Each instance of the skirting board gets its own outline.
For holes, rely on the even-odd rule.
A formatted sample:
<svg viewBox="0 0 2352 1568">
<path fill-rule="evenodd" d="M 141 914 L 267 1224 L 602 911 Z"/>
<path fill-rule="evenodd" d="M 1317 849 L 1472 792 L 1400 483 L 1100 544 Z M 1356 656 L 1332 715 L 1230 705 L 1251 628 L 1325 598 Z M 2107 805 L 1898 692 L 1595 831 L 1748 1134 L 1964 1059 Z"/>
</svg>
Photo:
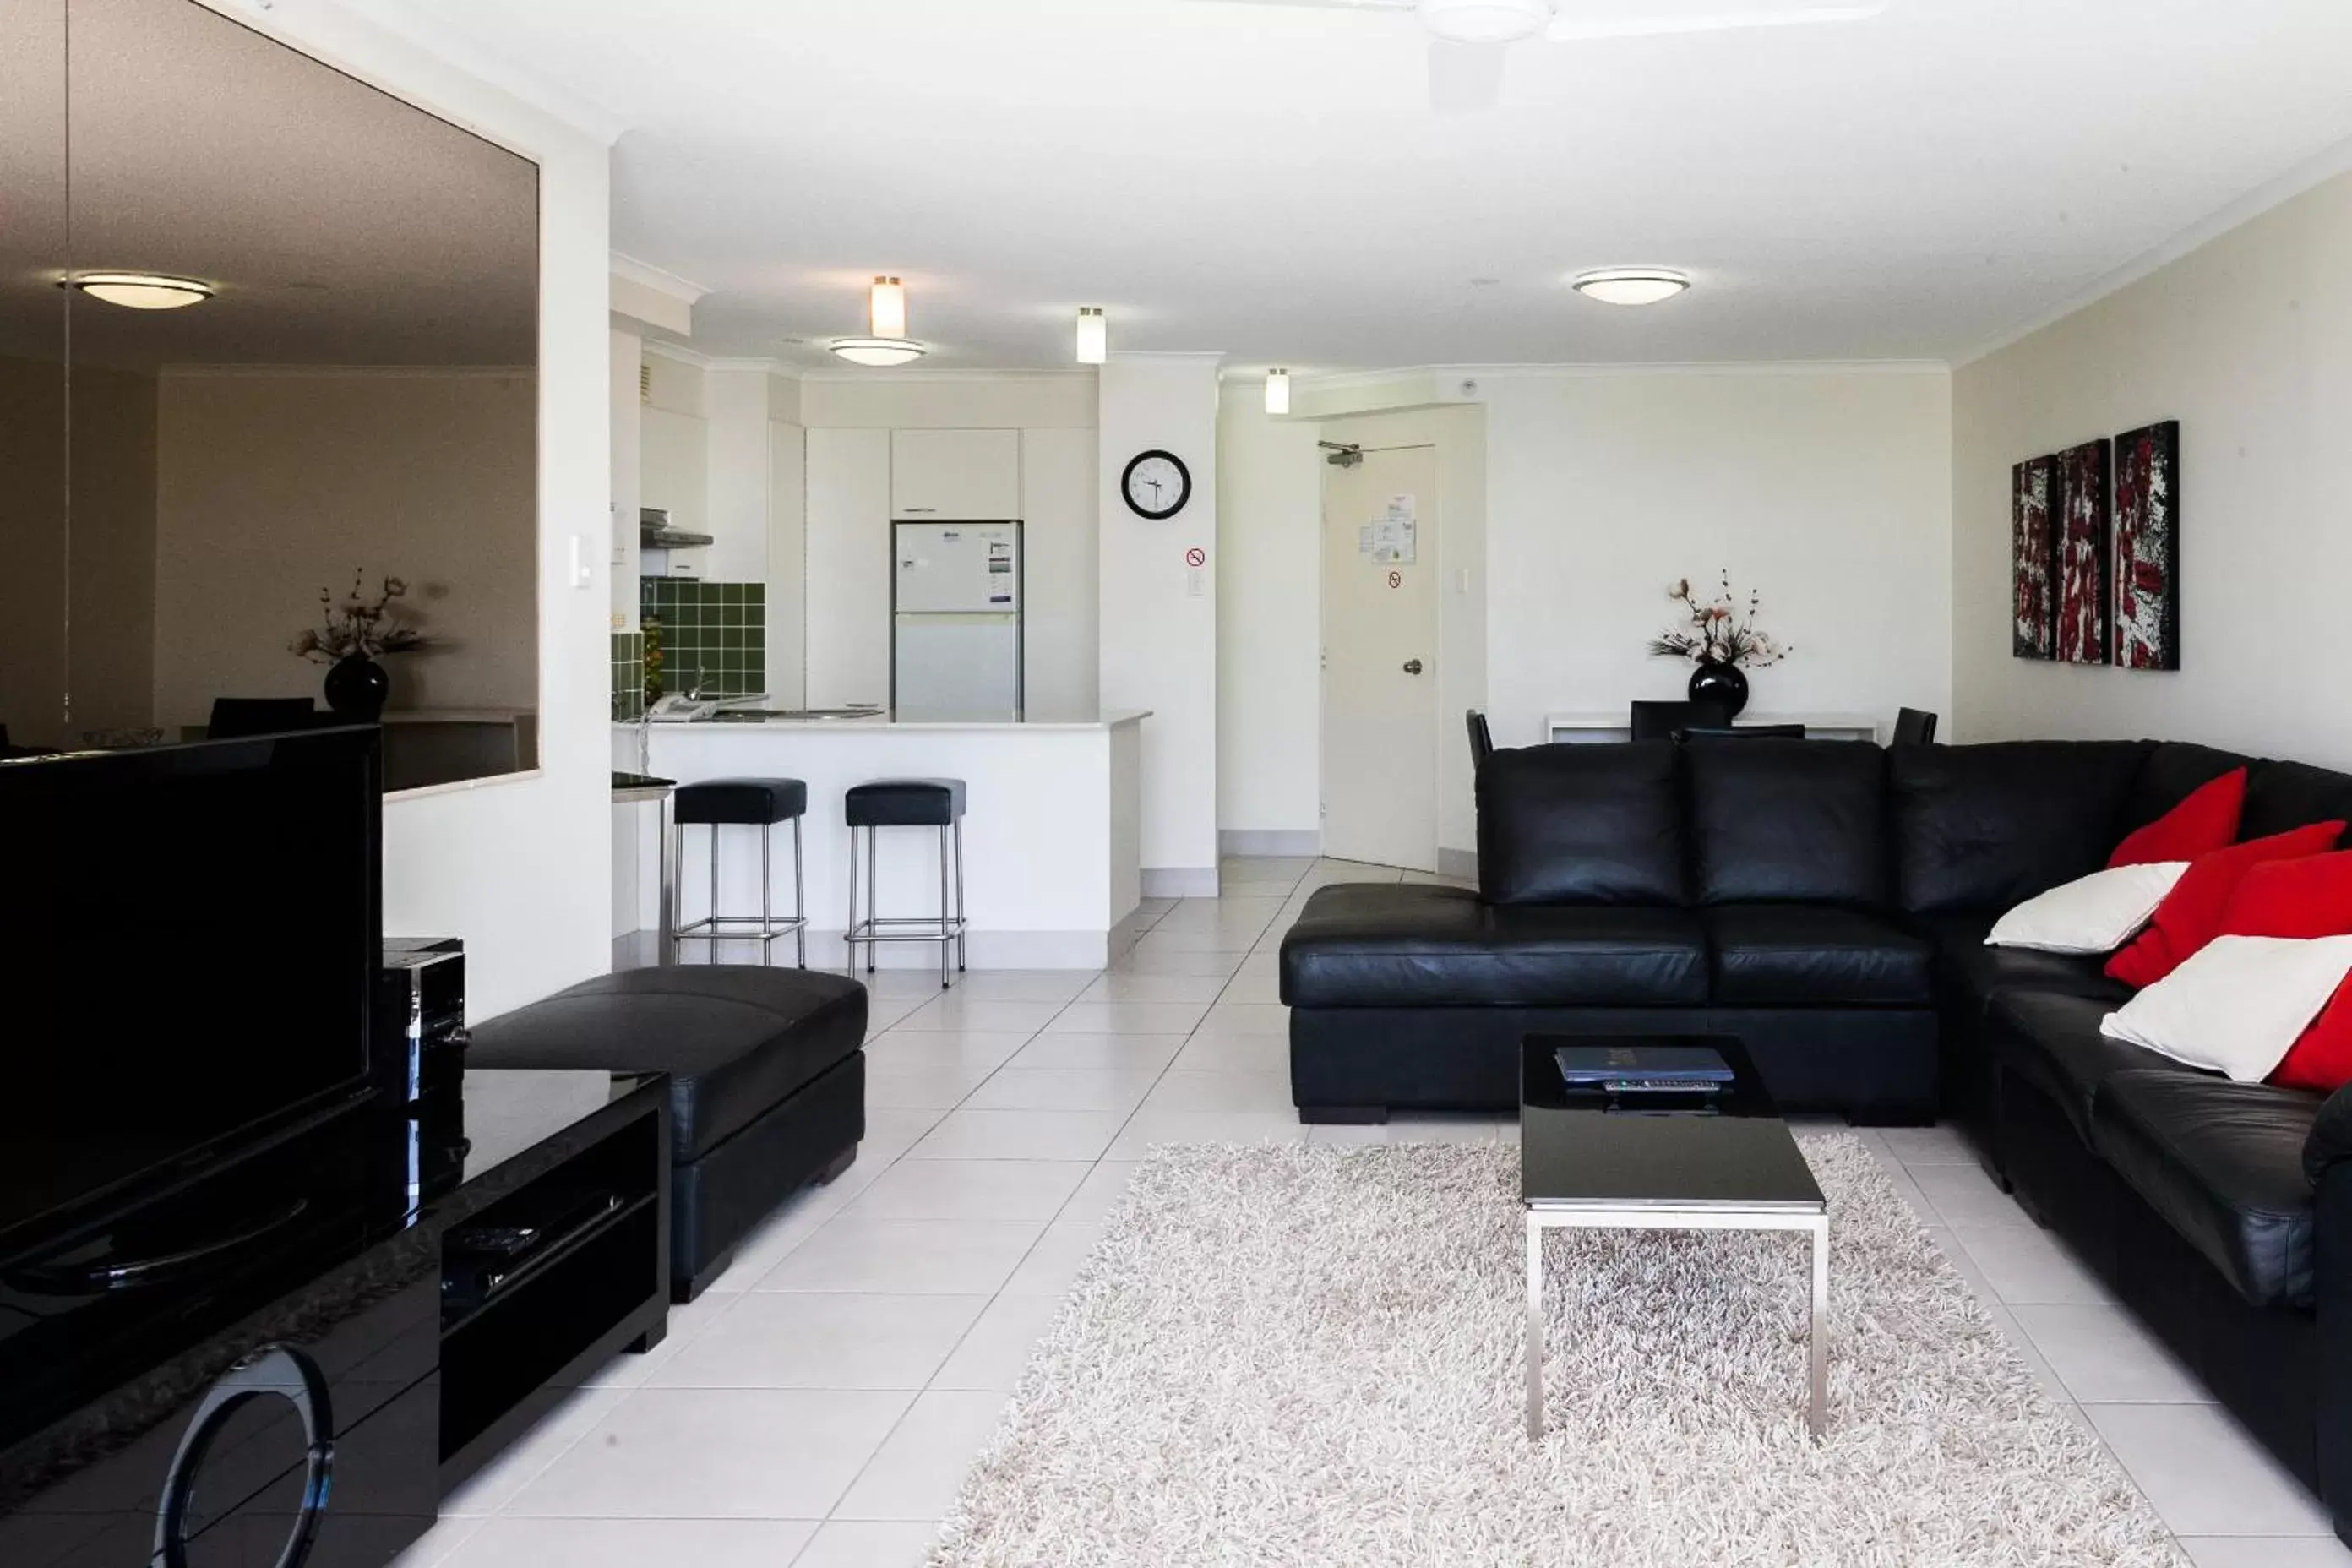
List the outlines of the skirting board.
<svg viewBox="0 0 2352 1568">
<path fill-rule="evenodd" d="M 1132 916 L 1122 927 L 1123 942 L 1114 932 L 974 930 L 966 935 L 969 967 L 975 970 L 1092 970 L 1104 968 L 1115 953 L 1133 945 Z M 876 958 L 878 968 L 893 970 L 937 970 L 940 953 L 935 944 L 896 941 L 881 944 Z M 760 943 L 735 941 L 718 944 L 715 959 L 706 956 L 711 944 L 693 941 L 680 944 L 681 960 L 689 964 L 711 962 L 756 964 L 761 962 Z M 814 968 L 844 969 L 849 955 L 839 931 L 812 928 L 807 932 L 808 964 Z M 614 939 L 615 967 L 651 965 L 656 949 L 655 932 L 643 930 Z M 789 935 L 772 943 L 770 961 L 780 967 L 795 963 L 795 943 Z"/>
<path fill-rule="evenodd" d="M 1314 829 L 1278 830 L 1220 829 L 1220 852 L 1223 857 L 1265 858 L 1290 858 L 1320 856 L 1320 831 Z"/>
<path fill-rule="evenodd" d="M 1144 898 L 1213 898 L 1219 895 L 1220 880 L 1218 868 L 1146 868 L 1140 869 L 1140 891 Z"/>
<path fill-rule="evenodd" d="M 1478 874 L 1476 851 L 1441 847 L 1438 852 L 1437 872 L 1441 876 L 1451 879 L 1475 881 Z"/>
</svg>

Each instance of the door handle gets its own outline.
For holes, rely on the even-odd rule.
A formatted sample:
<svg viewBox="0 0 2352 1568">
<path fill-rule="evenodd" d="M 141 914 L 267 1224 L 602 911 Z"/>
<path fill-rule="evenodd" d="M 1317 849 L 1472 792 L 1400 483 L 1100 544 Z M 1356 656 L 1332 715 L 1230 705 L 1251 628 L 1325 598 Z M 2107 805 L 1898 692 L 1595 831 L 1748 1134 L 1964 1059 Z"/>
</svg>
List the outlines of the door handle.
<svg viewBox="0 0 2352 1568">
<path fill-rule="evenodd" d="M 1423 668 L 1422 660 L 1416 658 L 1406 661 L 1402 667 L 1404 673 L 1415 676 L 1422 674 Z"/>
</svg>

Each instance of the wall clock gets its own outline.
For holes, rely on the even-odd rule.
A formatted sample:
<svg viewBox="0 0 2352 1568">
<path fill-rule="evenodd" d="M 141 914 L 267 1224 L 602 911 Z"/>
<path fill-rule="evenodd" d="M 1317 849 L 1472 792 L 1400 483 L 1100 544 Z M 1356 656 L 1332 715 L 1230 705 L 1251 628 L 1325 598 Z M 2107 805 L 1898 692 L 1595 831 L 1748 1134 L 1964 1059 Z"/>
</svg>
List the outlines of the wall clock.
<svg viewBox="0 0 2352 1568">
<path fill-rule="evenodd" d="M 1121 481 L 1122 495 L 1130 510 L 1147 520 L 1160 521 L 1172 517 L 1187 504 L 1192 489 L 1189 470 L 1181 459 L 1169 451 L 1155 449 L 1139 453 L 1126 466 Z"/>
</svg>

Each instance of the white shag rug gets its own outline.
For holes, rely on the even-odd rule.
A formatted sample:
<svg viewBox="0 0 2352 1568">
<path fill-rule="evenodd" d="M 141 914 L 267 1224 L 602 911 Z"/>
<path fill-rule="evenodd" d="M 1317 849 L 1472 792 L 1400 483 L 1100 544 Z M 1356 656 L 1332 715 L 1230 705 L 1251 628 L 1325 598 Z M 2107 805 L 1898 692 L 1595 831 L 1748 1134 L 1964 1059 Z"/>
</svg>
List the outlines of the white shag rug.
<svg viewBox="0 0 2352 1568">
<path fill-rule="evenodd" d="M 1834 1131 L 1801 1139 L 1832 1207 L 1832 1407 L 1828 1436 L 1816 1446 L 1802 1427 L 1808 1243 L 1797 1235 L 1553 1232 L 1548 1243 L 1549 1434 L 1537 1446 L 1524 1433 L 1524 1247 L 1516 1149 L 1439 1145 L 1160 1149 L 1142 1166 L 964 1488 L 929 1560 L 935 1568 L 1173 1568 L 1570 1565 L 1612 1568 L 1884 1565 L 1887 1568 L 2178 1568 L 2186 1562 L 2150 1508 L 2100 1444 L 2041 1386 L 1855 1137 Z"/>
</svg>

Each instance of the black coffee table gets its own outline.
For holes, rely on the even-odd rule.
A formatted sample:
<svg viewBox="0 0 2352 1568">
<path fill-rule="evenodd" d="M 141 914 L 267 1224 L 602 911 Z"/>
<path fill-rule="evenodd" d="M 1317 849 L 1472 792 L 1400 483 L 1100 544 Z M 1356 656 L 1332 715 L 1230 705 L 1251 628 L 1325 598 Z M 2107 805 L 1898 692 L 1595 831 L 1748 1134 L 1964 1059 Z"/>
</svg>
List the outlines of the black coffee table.
<svg viewBox="0 0 2352 1568">
<path fill-rule="evenodd" d="M 1825 1199 L 1786 1124 L 1774 1109 L 1739 1041 L 1727 1037 L 1580 1037 L 1537 1035 L 1524 1040 L 1522 1069 L 1521 1143 L 1528 1271 L 1527 1415 L 1529 1438 L 1540 1438 L 1544 1428 L 1542 1237 L 1549 1228 L 1803 1230 L 1812 1237 L 1809 1430 L 1818 1438 L 1826 1415 L 1829 1225 Z M 1706 1112 L 1674 1107 L 1685 1102 L 1662 1096 L 1612 1100 L 1599 1092 L 1569 1091 L 1552 1055 L 1558 1046 L 1635 1045 L 1711 1047 L 1733 1068 L 1736 1082 Z"/>
</svg>

